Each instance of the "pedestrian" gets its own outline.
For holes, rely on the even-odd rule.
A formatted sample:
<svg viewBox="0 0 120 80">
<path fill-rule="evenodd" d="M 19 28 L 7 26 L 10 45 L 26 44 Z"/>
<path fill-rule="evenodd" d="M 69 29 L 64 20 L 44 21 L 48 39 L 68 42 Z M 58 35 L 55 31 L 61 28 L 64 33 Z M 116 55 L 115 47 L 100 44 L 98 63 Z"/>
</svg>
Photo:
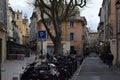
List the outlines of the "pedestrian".
<svg viewBox="0 0 120 80">
<path fill-rule="evenodd" d="M 111 68 L 113 64 L 114 57 L 112 53 L 109 53 L 108 56 L 108 64 L 109 68 Z"/>
<path fill-rule="evenodd" d="M 85 48 L 84 56 L 87 57 L 89 54 L 89 49 L 87 45 Z"/>
</svg>

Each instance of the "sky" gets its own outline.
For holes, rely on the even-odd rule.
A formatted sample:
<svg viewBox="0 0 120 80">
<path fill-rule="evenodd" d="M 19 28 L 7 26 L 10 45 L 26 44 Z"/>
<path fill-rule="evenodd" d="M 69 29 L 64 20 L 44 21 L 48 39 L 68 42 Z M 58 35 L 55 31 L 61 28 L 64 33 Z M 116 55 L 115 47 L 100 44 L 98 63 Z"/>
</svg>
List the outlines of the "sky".
<svg viewBox="0 0 120 80">
<path fill-rule="evenodd" d="M 87 20 L 87 27 L 88 27 L 94 31 L 97 31 L 98 23 L 99 23 L 99 19 L 98 14 L 103 0 L 87 0 L 89 1 L 86 6 L 86 8 L 85 6 L 83 10 L 82 8 L 81 15 L 81 16 L 85 16 Z M 28 18 L 30 18 L 32 14 L 32 7 L 29 5 L 28 4 L 26 1 L 28 0 L 9 0 L 10 5 L 13 9 L 15 11 L 19 10 L 22 11 L 24 17 L 25 14 L 27 14 Z"/>
</svg>

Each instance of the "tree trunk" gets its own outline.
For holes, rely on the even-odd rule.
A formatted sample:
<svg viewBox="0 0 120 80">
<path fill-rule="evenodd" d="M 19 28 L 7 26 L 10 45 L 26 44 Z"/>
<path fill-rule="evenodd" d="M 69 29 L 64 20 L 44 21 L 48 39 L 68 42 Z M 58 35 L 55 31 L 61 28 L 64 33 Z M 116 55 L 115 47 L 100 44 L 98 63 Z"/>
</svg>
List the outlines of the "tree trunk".
<svg viewBox="0 0 120 80">
<path fill-rule="evenodd" d="M 54 44 L 54 54 L 58 55 L 62 55 L 62 48 L 61 37 L 59 36 L 57 36 L 53 42 Z"/>
</svg>

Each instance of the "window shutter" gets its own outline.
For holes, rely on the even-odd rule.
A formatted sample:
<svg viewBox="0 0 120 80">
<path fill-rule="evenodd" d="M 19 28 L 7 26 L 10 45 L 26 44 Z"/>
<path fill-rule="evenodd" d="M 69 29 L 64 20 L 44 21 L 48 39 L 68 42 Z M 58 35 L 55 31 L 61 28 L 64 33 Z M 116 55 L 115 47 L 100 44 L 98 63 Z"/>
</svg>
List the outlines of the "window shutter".
<svg viewBox="0 0 120 80">
<path fill-rule="evenodd" d="M 76 22 L 74 22 L 74 27 L 76 27 Z"/>
<path fill-rule="evenodd" d="M 76 40 L 76 33 L 74 33 L 74 40 Z"/>
<path fill-rule="evenodd" d="M 68 28 L 70 28 L 70 21 L 68 21 L 67 24 Z"/>
<path fill-rule="evenodd" d="M 70 42 L 70 32 L 68 32 L 68 39 Z"/>
</svg>

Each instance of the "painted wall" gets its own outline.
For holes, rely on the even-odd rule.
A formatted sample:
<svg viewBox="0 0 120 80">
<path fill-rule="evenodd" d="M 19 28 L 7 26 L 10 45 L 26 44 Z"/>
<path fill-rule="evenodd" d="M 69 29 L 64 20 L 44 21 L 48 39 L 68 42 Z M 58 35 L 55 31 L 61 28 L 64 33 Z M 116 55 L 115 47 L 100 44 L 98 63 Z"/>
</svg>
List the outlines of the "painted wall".
<svg viewBox="0 0 120 80">
<path fill-rule="evenodd" d="M 116 39 L 112 39 L 110 42 L 110 47 L 111 51 L 114 56 L 113 64 L 116 64 L 116 60 L 117 56 L 116 51 Z"/>
<path fill-rule="evenodd" d="M 4 31 L 0 29 L 0 39 L 2 39 L 2 44 L 0 46 L 2 50 L 1 49 L 2 54 L 1 55 L 2 61 L 0 62 L 4 62 L 6 59 L 6 45 L 5 32 Z"/>
</svg>

